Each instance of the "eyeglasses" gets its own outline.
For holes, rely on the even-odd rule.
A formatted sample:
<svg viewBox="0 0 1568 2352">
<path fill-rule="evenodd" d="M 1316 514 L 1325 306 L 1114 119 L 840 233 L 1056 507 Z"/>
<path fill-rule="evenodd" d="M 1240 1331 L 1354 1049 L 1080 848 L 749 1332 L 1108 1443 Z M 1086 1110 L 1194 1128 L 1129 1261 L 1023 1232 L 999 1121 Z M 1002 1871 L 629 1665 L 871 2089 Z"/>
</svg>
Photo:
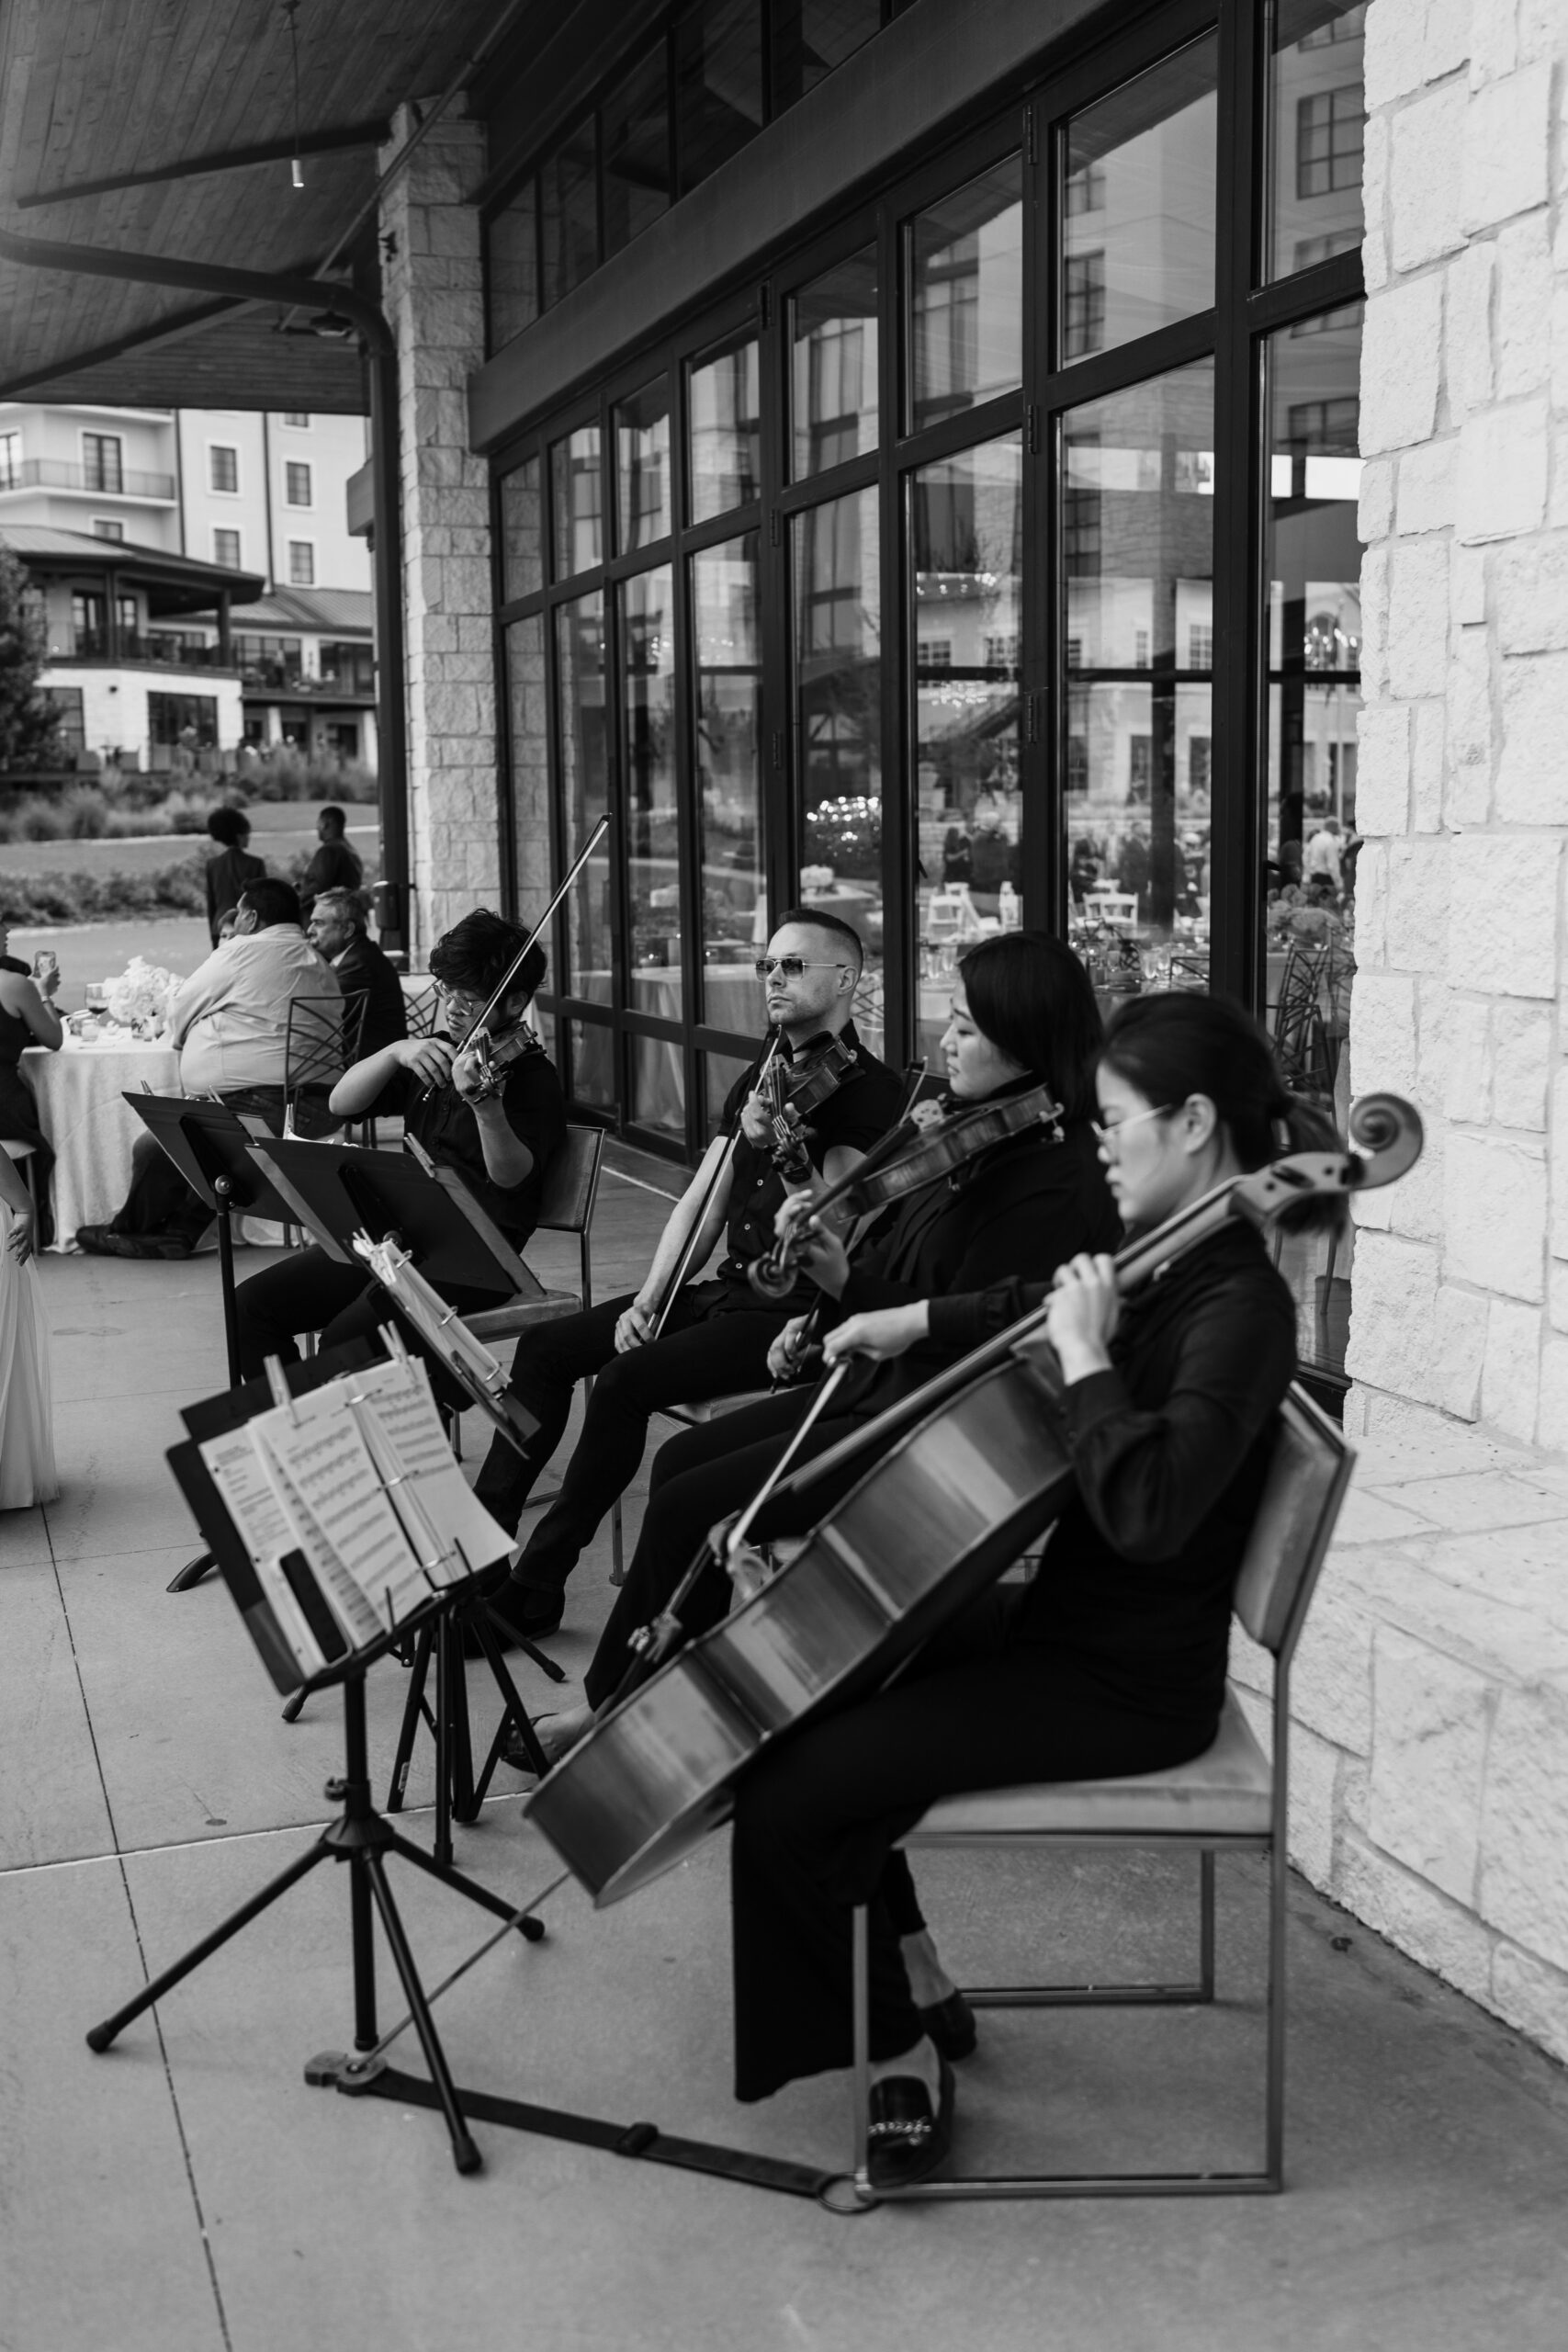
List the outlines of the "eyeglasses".
<svg viewBox="0 0 1568 2352">
<path fill-rule="evenodd" d="M 488 1000 L 461 989 L 437 979 L 433 984 L 438 999 L 459 1012 L 468 1011 L 476 1012 L 483 1008 Z"/>
<path fill-rule="evenodd" d="M 764 981 L 776 970 L 785 978 L 792 980 L 799 978 L 807 969 L 818 968 L 850 969 L 846 964 L 821 959 L 814 961 L 793 956 L 787 956 L 776 958 L 757 957 L 754 967 L 757 978 Z"/>
<path fill-rule="evenodd" d="M 1089 1123 L 1092 1133 L 1099 1146 L 1114 1156 L 1118 1149 L 1118 1139 L 1126 1129 L 1149 1120 L 1166 1117 L 1174 1106 L 1156 1106 L 1122 1119 L 1116 1125 L 1108 1127 L 1094 1122 Z"/>
</svg>

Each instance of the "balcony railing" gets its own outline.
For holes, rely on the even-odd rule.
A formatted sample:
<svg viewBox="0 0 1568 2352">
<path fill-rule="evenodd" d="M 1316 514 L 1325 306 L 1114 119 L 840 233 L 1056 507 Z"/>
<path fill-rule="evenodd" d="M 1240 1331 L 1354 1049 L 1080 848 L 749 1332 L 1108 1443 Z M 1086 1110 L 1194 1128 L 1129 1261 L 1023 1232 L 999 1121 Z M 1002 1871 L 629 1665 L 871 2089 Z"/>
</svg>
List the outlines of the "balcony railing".
<svg viewBox="0 0 1568 2352">
<path fill-rule="evenodd" d="M 128 496 L 174 503 L 176 492 L 175 477 L 170 474 L 85 465 L 74 461 L 33 458 L 17 461 L 0 468 L 0 492 L 33 487 L 62 489 L 103 496 Z"/>
<path fill-rule="evenodd" d="M 291 696 L 334 696 L 345 695 L 373 695 L 376 690 L 373 666 L 345 668 L 333 674 L 310 675 L 280 662 L 247 662 L 240 665 L 243 683 L 249 689 L 280 693 Z"/>
<path fill-rule="evenodd" d="M 234 673 L 236 665 L 231 656 L 226 659 L 219 646 L 121 630 L 112 650 L 106 631 L 80 628 L 73 633 L 70 653 L 51 655 L 53 660 L 107 661 L 186 669 L 218 669 Z"/>
</svg>

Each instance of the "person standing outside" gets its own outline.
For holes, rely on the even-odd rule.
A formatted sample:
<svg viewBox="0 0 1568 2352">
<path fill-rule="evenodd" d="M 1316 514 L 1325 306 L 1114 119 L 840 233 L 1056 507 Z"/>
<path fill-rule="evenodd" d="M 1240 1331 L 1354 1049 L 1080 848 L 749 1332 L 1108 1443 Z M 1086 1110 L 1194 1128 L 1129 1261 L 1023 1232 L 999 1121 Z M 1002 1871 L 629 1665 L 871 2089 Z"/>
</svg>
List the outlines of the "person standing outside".
<svg viewBox="0 0 1568 2352">
<path fill-rule="evenodd" d="M 236 908 L 246 885 L 265 876 L 264 860 L 247 853 L 251 829 L 244 812 L 225 805 L 210 811 L 207 823 L 208 833 L 220 846 L 219 854 L 207 864 L 205 881 L 208 925 L 213 946 L 219 945 L 223 917 Z"/>
<path fill-rule="evenodd" d="M 300 883 L 300 896 L 306 916 L 310 915 L 315 897 L 328 889 L 340 888 L 357 891 L 363 883 L 362 861 L 345 841 L 346 815 L 343 808 L 329 803 L 321 809 L 317 821 L 318 846 Z"/>
</svg>

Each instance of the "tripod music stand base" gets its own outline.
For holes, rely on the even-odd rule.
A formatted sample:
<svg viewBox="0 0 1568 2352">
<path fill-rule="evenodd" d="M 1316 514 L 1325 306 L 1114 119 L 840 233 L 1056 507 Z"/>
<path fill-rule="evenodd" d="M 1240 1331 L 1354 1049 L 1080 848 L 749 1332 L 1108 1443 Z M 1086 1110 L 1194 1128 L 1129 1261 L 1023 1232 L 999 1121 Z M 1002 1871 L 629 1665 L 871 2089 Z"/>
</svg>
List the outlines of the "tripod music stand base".
<svg viewBox="0 0 1568 2352">
<path fill-rule="evenodd" d="M 216 1566 L 216 1561 L 211 1552 L 203 1552 L 184 1566 L 166 1588 L 168 1593 L 180 1593 L 192 1589 L 205 1578 Z"/>
</svg>

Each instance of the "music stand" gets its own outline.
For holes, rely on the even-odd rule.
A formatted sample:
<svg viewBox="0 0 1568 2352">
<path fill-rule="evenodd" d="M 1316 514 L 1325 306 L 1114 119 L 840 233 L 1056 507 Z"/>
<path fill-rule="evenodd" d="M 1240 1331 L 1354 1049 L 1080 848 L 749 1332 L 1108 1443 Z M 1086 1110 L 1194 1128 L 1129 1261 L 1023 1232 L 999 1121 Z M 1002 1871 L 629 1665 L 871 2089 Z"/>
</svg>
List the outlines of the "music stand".
<svg viewBox="0 0 1568 2352">
<path fill-rule="evenodd" d="M 355 2049 L 372 2051 L 377 2040 L 372 1913 L 378 1910 L 430 2073 L 432 2091 L 446 2120 L 456 2169 L 468 2174 L 480 2165 L 387 1876 L 386 1860 L 396 1854 L 537 1942 L 545 1927 L 402 1837 L 375 1810 L 370 1797 L 364 1682 L 369 1668 L 411 1630 L 447 1613 L 460 1586 L 448 1589 L 372 1642 L 352 1649 L 318 1595 L 311 1626 L 331 1663 L 305 1680 L 307 1690 L 342 1687 L 344 1714 L 344 1770 L 326 1790 L 343 1810 L 308 1849 L 112 2016 L 88 2030 L 88 2047 L 104 2052 L 124 2028 L 324 1860 L 349 1862 Z M 291 1690 L 300 1677 L 254 1563 L 192 1435 L 166 1456 L 255 1645 L 277 1688 Z M 272 1387 L 263 1380 L 186 1411 L 186 1426 L 214 1434 L 273 1406 Z M 286 1368 L 288 1394 L 299 1396 L 373 1358 L 375 1351 L 365 1342 Z M 306 2065 L 307 2082 L 339 2079 L 343 2061 L 321 2058 Z"/>
<path fill-rule="evenodd" d="M 377 1241 L 394 1235 L 432 1284 L 494 1292 L 502 1298 L 546 1296 L 514 1249 L 455 1171 L 434 1167 L 406 1152 L 368 1150 L 351 1145 L 279 1138 L 267 1134 L 250 1138 L 252 1159 L 270 1186 L 290 1203 L 289 1216 L 305 1225 L 330 1257 L 342 1263 L 356 1264 L 353 1238 L 361 1232 Z"/>
<path fill-rule="evenodd" d="M 234 1214 L 251 1215 L 281 1223 L 292 1222 L 294 1212 L 250 1155 L 257 1136 L 268 1134 L 264 1120 L 238 1113 L 223 1102 L 127 1091 L 123 1097 L 216 1219 L 228 1371 L 231 1385 L 237 1387 L 243 1378 L 239 1357 L 231 1220 Z M 202 1552 L 182 1567 L 166 1589 L 182 1593 L 200 1582 L 215 1565 L 210 1550 Z"/>
</svg>

